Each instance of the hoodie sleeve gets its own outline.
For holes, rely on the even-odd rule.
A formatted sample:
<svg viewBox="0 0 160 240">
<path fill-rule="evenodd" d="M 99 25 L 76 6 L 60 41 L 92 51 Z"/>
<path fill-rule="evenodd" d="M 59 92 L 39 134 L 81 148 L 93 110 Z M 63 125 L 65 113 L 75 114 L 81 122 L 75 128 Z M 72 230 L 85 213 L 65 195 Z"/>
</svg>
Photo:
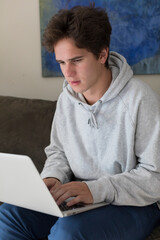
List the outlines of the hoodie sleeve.
<svg viewBox="0 0 160 240">
<path fill-rule="evenodd" d="M 44 167 L 42 171 L 41 176 L 43 179 L 49 177 L 53 177 L 58 179 L 63 183 L 69 182 L 71 180 L 72 176 L 72 172 L 71 170 L 63 148 L 63 140 L 59 130 L 60 126 L 60 122 L 59 117 L 61 116 L 59 104 L 57 101 L 57 106 L 52 125 L 50 139 L 50 145 L 44 149 L 47 157 Z"/>
<path fill-rule="evenodd" d="M 103 176 L 97 180 L 89 181 L 86 182 L 93 196 L 95 203 L 105 201 L 117 205 L 125 205 L 142 206 L 151 204 L 160 200 L 160 105 L 159 96 L 156 98 L 154 94 L 150 94 L 150 95 L 143 97 L 138 107 L 138 113 L 135 117 L 131 112 L 132 117 L 135 127 L 135 145 L 133 146 L 135 150 L 135 154 L 137 158 L 137 166 L 129 171 L 114 175 L 107 175 Z"/>
</svg>

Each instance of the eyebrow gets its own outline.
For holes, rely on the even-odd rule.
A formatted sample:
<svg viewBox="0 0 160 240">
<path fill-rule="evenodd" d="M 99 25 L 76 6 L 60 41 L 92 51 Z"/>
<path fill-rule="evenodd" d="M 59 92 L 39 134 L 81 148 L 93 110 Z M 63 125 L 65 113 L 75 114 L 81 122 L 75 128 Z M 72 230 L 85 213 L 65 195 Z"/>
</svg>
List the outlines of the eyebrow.
<svg viewBox="0 0 160 240">
<path fill-rule="evenodd" d="M 83 58 L 85 56 L 77 56 L 72 58 L 71 58 L 66 61 L 72 61 Z M 56 59 L 56 60 L 58 63 L 63 62 L 65 61 L 61 60 Z"/>
</svg>

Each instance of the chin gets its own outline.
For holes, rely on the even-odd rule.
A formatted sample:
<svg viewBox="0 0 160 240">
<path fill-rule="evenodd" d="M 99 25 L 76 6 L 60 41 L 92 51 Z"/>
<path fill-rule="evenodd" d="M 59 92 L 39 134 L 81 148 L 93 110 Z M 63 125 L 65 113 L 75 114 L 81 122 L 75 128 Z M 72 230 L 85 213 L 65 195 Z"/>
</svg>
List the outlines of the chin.
<svg viewBox="0 0 160 240">
<path fill-rule="evenodd" d="M 82 93 L 86 92 L 81 89 L 76 88 L 72 86 L 72 89 L 75 91 L 73 92 L 84 94 Z"/>
</svg>

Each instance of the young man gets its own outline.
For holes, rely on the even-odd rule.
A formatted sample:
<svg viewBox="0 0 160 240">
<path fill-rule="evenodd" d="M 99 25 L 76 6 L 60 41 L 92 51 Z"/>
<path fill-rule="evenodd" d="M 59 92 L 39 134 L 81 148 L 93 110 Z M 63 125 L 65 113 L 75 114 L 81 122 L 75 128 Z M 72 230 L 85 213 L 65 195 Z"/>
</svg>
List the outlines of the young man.
<svg viewBox="0 0 160 240">
<path fill-rule="evenodd" d="M 5 204 L 0 207 L 0 240 L 13 239 L 39 239 L 48 235 L 48 240 L 121 240 L 143 240 L 148 236 L 155 226 L 160 223 L 160 213 L 157 203 L 160 199 L 160 104 L 159 97 L 144 83 L 134 78 L 131 70 L 124 57 L 114 52 L 109 52 L 111 28 L 106 12 L 93 6 L 87 7 L 78 6 L 70 10 L 62 10 L 51 19 L 44 34 L 44 44 L 49 51 L 54 52 L 65 78 L 63 91 L 59 98 L 51 132 L 51 143 L 46 149 L 47 160 L 41 175 L 58 205 L 68 198 L 75 197 L 67 203 L 70 206 L 80 202 L 87 203 L 95 203 L 106 201 L 109 205 L 73 216 L 60 219 L 52 216 Z"/>
</svg>

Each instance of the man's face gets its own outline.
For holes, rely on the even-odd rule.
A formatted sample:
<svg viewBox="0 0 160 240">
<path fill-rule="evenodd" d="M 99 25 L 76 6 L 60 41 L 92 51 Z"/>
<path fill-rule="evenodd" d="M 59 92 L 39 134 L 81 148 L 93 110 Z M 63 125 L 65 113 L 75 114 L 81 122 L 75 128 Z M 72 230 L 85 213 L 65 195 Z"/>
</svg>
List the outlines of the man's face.
<svg viewBox="0 0 160 240">
<path fill-rule="evenodd" d="M 60 64 L 61 70 L 65 78 L 75 92 L 80 93 L 82 93 L 85 97 L 85 94 L 94 94 L 98 88 L 99 85 L 101 81 L 101 75 L 105 68 L 103 63 L 102 58 L 97 59 L 92 53 L 87 50 L 83 48 L 78 48 L 75 44 L 74 40 L 70 38 L 65 38 L 61 40 L 54 46 L 54 49 L 57 62 Z"/>
</svg>

